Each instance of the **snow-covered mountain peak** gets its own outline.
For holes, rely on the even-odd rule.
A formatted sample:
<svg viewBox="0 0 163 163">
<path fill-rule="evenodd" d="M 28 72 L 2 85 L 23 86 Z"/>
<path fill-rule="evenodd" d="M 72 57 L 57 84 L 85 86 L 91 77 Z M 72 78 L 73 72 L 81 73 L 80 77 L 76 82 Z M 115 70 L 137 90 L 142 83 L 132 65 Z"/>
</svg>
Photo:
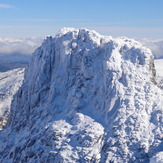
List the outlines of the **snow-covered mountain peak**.
<svg viewBox="0 0 163 163">
<path fill-rule="evenodd" d="M 42 46 L 36 50 L 25 73 L 25 78 L 22 86 L 19 90 L 12 103 L 11 112 L 7 127 L 0 134 L 0 159 L 6 162 L 67 162 L 120 162 L 141 162 L 149 161 L 149 159 L 162 149 L 162 92 L 155 84 L 155 70 L 151 51 L 132 39 L 122 38 L 113 38 L 109 36 L 103 36 L 93 31 L 85 29 L 76 29 L 64 28 L 54 38 L 50 37 L 45 40 Z"/>
<path fill-rule="evenodd" d="M 49 37 L 44 41 L 43 46 L 45 43 L 45 47 L 57 44 L 57 45 L 62 46 L 62 49 L 64 49 L 63 53 L 60 53 L 60 55 L 71 54 L 72 50 L 78 49 L 80 51 L 84 50 L 85 51 L 89 51 L 90 48 L 94 48 L 94 49 L 99 47 L 104 48 L 110 44 L 111 45 L 113 49 L 118 49 L 123 56 L 122 51 L 134 50 L 138 52 L 135 54 L 136 55 L 131 57 L 134 59 L 140 59 L 139 54 L 138 54 L 140 51 L 142 58 L 141 56 L 142 61 L 144 56 L 148 62 L 150 60 L 149 58 L 153 57 L 151 51 L 143 46 L 142 45 L 142 44 L 132 39 L 126 38 L 127 37 L 117 38 L 114 39 L 110 36 L 104 36 L 99 34 L 95 31 L 86 29 L 84 29 L 64 28 L 60 30 L 60 31 L 56 36 L 55 38 Z M 132 54 L 128 53 L 127 55 L 128 57 Z"/>
<path fill-rule="evenodd" d="M 71 32 L 78 32 L 80 30 L 78 29 L 77 29 L 69 27 L 64 27 L 60 29 L 58 34 L 56 35 L 61 36 Z"/>
</svg>

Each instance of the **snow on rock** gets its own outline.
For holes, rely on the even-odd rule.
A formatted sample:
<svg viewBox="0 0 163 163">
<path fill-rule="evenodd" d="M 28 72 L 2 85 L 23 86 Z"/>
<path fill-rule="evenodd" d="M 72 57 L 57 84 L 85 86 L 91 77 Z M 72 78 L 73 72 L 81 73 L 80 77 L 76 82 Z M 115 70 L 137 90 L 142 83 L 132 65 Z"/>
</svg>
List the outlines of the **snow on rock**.
<svg viewBox="0 0 163 163">
<path fill-rule="evenodd" d="M 158 153 L 150 159 L 150 163 L 163 163 L 163 152 L 160 152 Z"/>
<path fill-rule="evenodd" d="M 10 111 L 10 108 L 11 102 L 15 93 L 17 92 L 22 83 L 24 76 L 24 69 L 16 69 L 6 72 L 0 73 L 0 129 L 5 125 Z"/>
<path fill-rule="evenodd" d="M 156 76 L 157 84 L 159 88 L 163 89 L 163 59 L 156 59 L 155 61 L 156 73 L 157 71 Z"/>
<path fill-rule="evenodd" d="M 140 43 L 128 38 L 119 38 L 115 39 L 109 36 L 103 36 L 93 31 L 82 29 L 64 28 L 57 34 L 55 38 L 49 37 L 43 43 L 35 52 L 28 67 L 25 72 L 25 78 L 23 83 L 12 103 L 10 115 L 6 128 L 0 132 L 0 162 L 55 162 L 74 163 L 79 162 L 83 163 L 88 162 L 149 162 L 150 158 L 162 150 L 163 130 L 163 111 L 162 107 L 163 105 L 161 91 L 156 85 L 155 76 L 156 74 L 152 54 L 150 50 L 142 46 Z"/>
</svg>

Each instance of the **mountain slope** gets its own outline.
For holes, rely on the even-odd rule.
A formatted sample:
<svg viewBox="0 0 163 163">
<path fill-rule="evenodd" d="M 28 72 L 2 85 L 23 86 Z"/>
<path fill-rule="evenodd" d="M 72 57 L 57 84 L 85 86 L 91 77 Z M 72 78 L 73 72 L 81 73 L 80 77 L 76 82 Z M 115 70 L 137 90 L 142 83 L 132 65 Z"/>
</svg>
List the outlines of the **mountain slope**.
<svg viewBox="0 0 163 163">
<path fill-rule="evenodd" d="M 0 74 L 0 128 L 5 125 L 7 119 L 10 111 L 10 108 L 11 102 L 15 93 L 17 92 L 22 83 L 22 81 L 24 77 L 24 69 L 15 69 L 7 72 L 1 73 Z"/>
<path fill-rule="evenodd" d="M 162 63 L 163 65 L 163 59 L 158 59 L 156 60 L 155 61 L 155 65 L 157 73 L 156 72 L 157 76 L 156 74 L 157 82 L 158 88 L 159 86 L 162 90 L 163 88 L 163 68 Z"/>
<path fill-rule="evenodd" d="M 155 77 L 155 69 L 151 51 L 144 47 L 139 43 L 133 40 L 125 38 L 114 39 L 111 37 L 103 36 L 95 32 L 84 29 L 79 30 L 70 28 L 63 28 L 55 38 L 50 37 L 44 42 L 42 46 L 35 51 L 29 66 L 25 73 L 25 78 L 22 86 L 19 90 L 12 103 L 11 111 L 7 126 L 0 134 L 0 160 L 6 162 L 72 162 L 137 162 L 149 162 L 149 159 L 162 150 L 163 145 L 162 142 L 163 136 L 162 127 L 162 99 L 161 90 L 156 86 Z"/>
</svg>

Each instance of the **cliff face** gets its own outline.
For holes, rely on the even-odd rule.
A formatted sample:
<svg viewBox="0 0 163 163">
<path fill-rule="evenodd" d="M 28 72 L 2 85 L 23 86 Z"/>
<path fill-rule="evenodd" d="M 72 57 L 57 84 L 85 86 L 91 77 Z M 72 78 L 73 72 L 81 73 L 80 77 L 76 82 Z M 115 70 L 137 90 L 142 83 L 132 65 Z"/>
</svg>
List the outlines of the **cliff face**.
<svg viewBox="0 0 163 163">
<path fill-rule="evenodd" d="M 55 38 L 50 37 L 45 40 L 42 46 L 36 50 L 33 56 L 28 68 L 25 73 L 25 79 L 22 86 L 19 90 L 12 103 L 11 111 L 7 126 L 0 134 L 0 160 L 11 162 L 67 162 L 120 162 L 149 161 L 150 157 L 154 156 L 157 152 L 161 151 L 163 134 L 162 127 L 162 99 L 160 90 L 155 84 L 155 71 L 151 52 L 136 41 L 126 38 L 113 39 L 112 37 L 103 36 L 95 32 L 84 29 L 79 30 L 70 28 L 63 28 Z"/>
</svg>

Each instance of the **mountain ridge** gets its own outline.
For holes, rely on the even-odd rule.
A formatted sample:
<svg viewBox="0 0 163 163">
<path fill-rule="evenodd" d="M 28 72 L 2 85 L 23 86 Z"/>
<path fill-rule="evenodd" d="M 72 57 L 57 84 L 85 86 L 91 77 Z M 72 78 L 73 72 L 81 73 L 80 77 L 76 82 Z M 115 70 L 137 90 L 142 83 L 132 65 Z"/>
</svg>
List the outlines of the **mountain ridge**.
<svg viewBox="0 0 163 163">
<path fill-rule="evenodd" d="M 24 74 L 24 69 L 22 68 L 18 69 L 16 69 L 1 73 L 0 74 L 0 129 L 4 127 L 7 121 L 8 117 L 10 113 L 10 106 L 14 95 L 18 90 L 22 83 Z"/>
<path fill-rule="evenodd" d="M 152 156 L 161 151 L 162 145 L 162 132 L 161 128 L 162 124 L 162 94 L 160 89 L 156 86 L 155 79 L 155 70 L 151 51 L 132 39 L 124 38 L 120 38 L 114 39 L 109 36 L 103 36 L 93 31 L 85 29 L 63 28 L 55 38 L 50 37 L 45 40 L 42 46 L 36 50 L 25 73 L 25 79 L 22 86 L 19 90 L 12 103 L 10 117 L 6 128 L 0 134 L 0 160 L 11 162 L 21 161 L 26 162 L 44 161 L 45 162 L 125 162 L 142 162 L 149 161 Z"/>
</svg>

